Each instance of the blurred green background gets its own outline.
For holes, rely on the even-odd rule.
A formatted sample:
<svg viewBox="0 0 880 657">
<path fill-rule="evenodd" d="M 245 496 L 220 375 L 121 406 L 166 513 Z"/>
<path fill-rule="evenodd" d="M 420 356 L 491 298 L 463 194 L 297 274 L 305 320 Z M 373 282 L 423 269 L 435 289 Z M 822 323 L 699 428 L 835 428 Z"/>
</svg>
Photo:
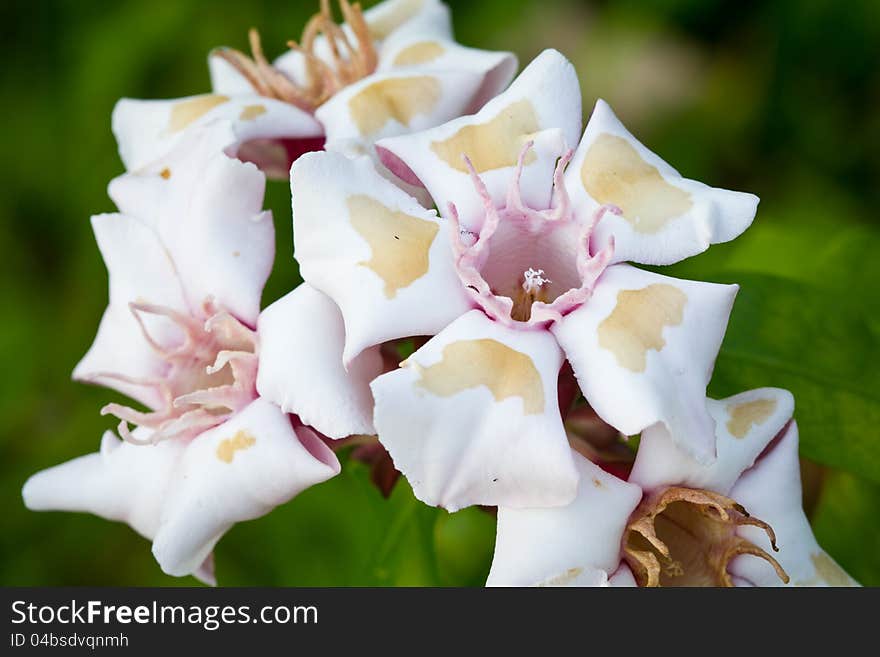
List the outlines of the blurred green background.
<svg viewBox="0 0 880 657">
<path fill-rule="evenodd" d="M 743 284 L 710 391 L 717 397 L 760 385 L 786 386 L 796 393 L 804 456 L 827 467 L 808 466 L 808 504 L 818 539 L 843 566 L 865 584 L 880 585 L 880 359 L 877 352 L 880 329 L 880 226 L 876 212 L 880 195 L 880 10 L 879 2 L 666 0 L 600 2 L 531 0 L 451 1 L 457 36 L 465 45 L 514 50 L 523 64 L 547 46 L 562 50 L 579 69 L 587 114 L 597 96 L 607 99 L 630 129 L 683 173 L 713 185 L 756 192 L 762 199 L 756 223 L 741 239 L 669 269 L 671 275 Z M 271 56 L 300 31 L 317 1 L 266 0 L 226 4 L 203 0 L 82 2 L 4 2 L 0 11 L 3 50 L 2 97 L 5 151 L 0 178 L 0 236 L 5 254 L 1 266 L 0 491 L 4 531 L 0 532 L 0 585 L 98 584 L 149 585 L 195 583 L 162 575 L 145 542 L 126 527 L 81 514 L 29 513 L 21 504 L 20 487 L 31 472 L 96 449 L 102 432 L 115 423 L 97 412 L 114 394 L 71 382 L 68 375 L 91 341 L 107 299 L 106 275 L 87 217 L 113 208 L 104 187 L 121 170 L 110 128 L 110 112 L 118 97 L 177 97 L 208 90 L 205 54 L 218 44 L 246 47 L 246 29 L 256 25 Z M 488 570 L 494 539 L 494 518 L 476 509 L 451 515 L 418 504 L 402 481 L 388 502 L 369 484 L 367 466 L 346 462 L 343 474 L 259 520 L 239 525 L 221 542 L 216 554 L 220 583 L 236 585 L 480 585 Z M 276 217 L 278 256 L 263 302 L 275 300 L 298 282 L 291 244 L 289 193 L 284 183 L 270 183 L 266 201 Z"/>
</svg>

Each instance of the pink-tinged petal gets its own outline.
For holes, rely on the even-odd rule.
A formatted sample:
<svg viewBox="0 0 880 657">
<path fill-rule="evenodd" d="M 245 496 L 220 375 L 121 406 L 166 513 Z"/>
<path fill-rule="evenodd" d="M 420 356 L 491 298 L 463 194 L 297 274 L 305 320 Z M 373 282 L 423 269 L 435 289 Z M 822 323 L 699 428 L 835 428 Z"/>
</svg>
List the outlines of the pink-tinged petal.
<svg viewBox="0 0 880 657">
<path fill-rule="evenodd" d="M 637 456 L 629 480 L 649 492 L 668 486 L 682 486 L 708 490 L 727 495 L 741 474 L 753 465 L 758 457 L 789 421 L 794 409 L 794 398 L 788 391 L 774 388 L 762 388 L 749 391 L 721 400 L 707 400 L 707 408 L 715 423 L 717 458 L 709 465 L 699 463 L 678 448 L 671 438 L 668 429 L 661 423 L 649 427 L 642 432 Z"/>
<path fill-rule="evenodd" d="M 632 572 L 626 564 L 622 564 L 614 574 L 609 577 L 609 587 L 637 587 L 637 583 L 632 573 Z"/>
<path fill-rule="evenodd" d="M 181 441 L 165 441 L 156 445 L 142 446 L 122 442 L 110 432 L 105 432 L 99 452 L 77 458 L 33 475 L 24 485 L 22 495 L 28 509 L 42 511 L 48 510 L 63 511 L 88 512 L 109 520 L 125 522 L 145 538 L 152 539 L 158 530 L 166 493 L 186 444 Z M 136 428 L 135 437 L 146 439 L 150 433 Z"/>
<path fill-rule="evenodd" d="M 428 504 L 441 506 L 453 511 L 469 505 L 554 506 L 569 503 L 577 489 L 577 475 L 562 423 L 557 400 L 557 381 L 563 354 L 547 332 L 510 330 L 488 319 L 481 311 L 475 310 L 458 319 L 406 360 L 400 369 L 379 377 L 371 384 L 375 401 L 374 421 L 381 443 L 388 449 L 397 468 L 407 477 L 417 497 Z"/>
<path fill-rule="evenodd" d="M 193 574 L 194 577 L 203 583 L 210 586 L 217 586 L 217 582 L 214 565 L 214 560 L 213 553 L 211 553 L 197 570 Z"/>
<path fill-rule="evenodd" d="M 344 361 L 349 364 L 363 349 L 400 337 L 435 334 L 471 307 L 453 266 L 449 227 L 445 223 L 378 173 L 369 158 L 350 159 L 340 154 L 327 152 L 304 155 L 292 166 L 291 175 L 295 254 L 305 281 L 331 298 L 339 307 L 345 322 L 346 338 Z"/>
<path fill-rule="evenodd" d="M 222 150 L 235 139 L 231 125 L 224 121 L 190 133 L 167 155 L 137 172 L 124 174 L 110 183 L 109 193 L 121 210 L 154 226 L 178 273 L 191 308 L 198 310 L 209 296 L 238 318 L 253 326 L 259 313 L 262 289 L 274 263 L 274 229 L 271 212 L 262 210 L 266 176 L 253 165 L 228 157 Z"/>
<path fill-rule="evenodd" d="M 575 452 L 575 461 L 580 479 L 576 498 L 570 505 L 560 508 L 498 509 L 497 536 L 493 561 L 487 582 L 487 586 L 582 585 L 626 585 L 626 575 L 616 573 L 621 565 L 620 548 L 623 535 L 629 517 L 641 499 L 642 493 L 639 487 L 625 482 L 604 471 Z M 608 581 L 608 573 L 614 573 L 617 580 Z"/>
<path fill-rule="evenodd" d="M 131 380 L 152 379 L 164 373 L 164 363 L 145 337 L 144 330 L 157 344 L 170 345 L 181 339 L 178 329 L 165 318 L 157 316 L 141 316 L 139 321 L 129 305 L 133 303 L 148 303 L 161 305 L 181 312 L 187 308 L 173 262 L 152 229 L 137 219 L 125 215 L 105 214 L 92 217 L 94 233 L 109 273 L 109 303 L 102 320 L 94 343 L 75 369 L 73 375 L 76 380 L 98 383 L 115 389 L 151 407 L 155 407 L 160 403 L 154 388 L 138 385 Z"/>
<path fill-rule="evenodd" d="M 531 207 L 544 210 L 549 204 L 554 169 L 557 158 L 578 141 L 581 123 L 581 99 L 577 76 L 571 64 L 556 50 L 547 50 L 537 57 L 514 81 L 507 90 L 491 100 L 475 115 L 463 117 L 424 132 L 381 140 L 377 145 L 379 155 L 385 165 L 408 183 L 419 181 L 428 189 L 442 213 L 447 212 L 449 202 L 454 203 L 464 226 L 476 226 L 483 213 L 482 201 L 474 186 L 465 160 L 466 156 L 480 175 L 496 205 L 502 205 L 521 152 L 528 141 L 535 141 L 534 156 L 527 157 L 521 183 L 524 201 Z M 551 131 L 556 139 L 538 136 Z"/>
<path fill-rule="evenodd" d="M 259 398 L 244 410 L 216 428 L 201 434 L 187 446 L 167 497 L 162 519 L 153 544 L 153 553 L 163 570 L 170 575 L 183 575 L 196 571 L 219 539 L 234 523 L 260 517 L 307 488 L 330 478 L 339 472 L 340 466 L 335 456 L 311 430 L 303 427 L 294 431 L 290 417 L 268 401 Z"/>
<path fill-rule="evenodd" d="M 858 586 L 856 582 L 818 545 L 802 506 L 802 494 L 798 453 L 798 433 L 796 423 L 792 421 L 782 435 L 775 441 L 750 470 L 746 471 L 733 488 L 730 496 L 745 507 L 751 515 L 769 524 L 775 533 L 778 552 L 773 552 L 767 533 L 758 527 L 742 526 L 737 529 L 739 534 L 770 554 L 779 562 L 790 578 L 789 586 Z M 782 586 L 781 582 L 771 565 L 763 559 L 750 555 L 740 555 L 730 566 L 730 572 L 755 586 Z"/>
<path fill-rule="evenodd" d="M 437 39 L 426 33 L 402 32 L 384 43 L 379 55 L 378 71 L 467 71 L 479 74 L 482 79 L 478 92 L 465 101 L 464 110 L 456 116 L 473 113 L 506 88 L 515 75 L 518 63 L 515 55 L 508 52 L 483 50 L 462 46 L 449 39 Z"/>
<path fill-rule="evenodd" d="M 675 443 L 703 463 L 711 462 L 715 454 L 714 423 L 706 407 L 705 392 L 726 327 L 738 286 L 680 280 L 643 271 L 627 265 L 614 265 L 603 272 L 588 302 L 550 327 L 572 365 L 584 395 L 602 419 L 626 435 L 636 434 L 657 422 L 665 423 Z"/>
<path fill-rule="evenodd" d="M 461 115 L 479 94 L 484 78 L 478 71 L 456 70 L 412 70 L 377 72 L 346 87 L 316 110 L 316 118 L 324 125 L 328 142 L 340 139 L 357 138 L 367 142 L 431 128 Z"/>
<path fill-rule="evenodd" d="M 365 350 L 345 370 L 342 359 L 345 335 L 341 313 L 331 299 L 307 284 L 302 285 L 264 310 L 259 319 L 260 358 L 256 388 L 260 396 L 273 402 L 286 412 L 298 415 L 302 422 L 333 438 L 342 438 L 350 435 L 375 433 L 372 420 L 373 399 L 368 383 L 382 372 L 382 360 L 378 347 Z"/>
<path fill-rule="evenodd" d="M 313 116 L 290 104 L 254 94 L 246 95 L 205 94 L 173 100 L 146 100 L 122 99 L 117 103 L 112 116 L 112 127 L 118 143 L 121 158 L 127 170 L 136 171 L 167 154 L 190 130 L 199 128 L 219 119 L 231 121 L 234 140 L 226 146 L 226 152 L 232 156 L 238 155 L 242 146 L 255 141 L 286 138 L 291 139 L 317 138 L 323 136 L 323 129 Z M 242 157 L 247 159 L 243 150 Z"/>
<path fill-rule="evenodd" d="M 586 221 L 600 205 L 615 205 L 623 211 L 619 216 L 608 215 L 598 226 L 593 238 L 596 251 L 613 238 L 615 243 L 614 262 L 629 261 L 655 265 L 670 264 L 705 251 L 712 244 L 730 241 L 747 229 L 755 215 L 759 198 L 751 194 L 710 187 L 702 183 L 684 178 L 673 168 L 639 142 L 622 124 L 604 101 L 598 100 L 583 137 L 566 174 L 566 185 L 576 213 Z"/>
</svg>

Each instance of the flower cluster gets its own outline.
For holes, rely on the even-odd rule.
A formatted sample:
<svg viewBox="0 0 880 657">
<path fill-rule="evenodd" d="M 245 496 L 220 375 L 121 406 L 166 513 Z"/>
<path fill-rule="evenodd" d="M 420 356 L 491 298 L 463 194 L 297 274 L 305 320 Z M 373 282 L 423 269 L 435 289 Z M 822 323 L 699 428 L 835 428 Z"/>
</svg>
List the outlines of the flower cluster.
<svg viewBox="0 0 880 657">
<path fill-rule="evenodd" d="M 285 55 L 270 63 L 254 30 L 250 54 L 219 48 L 209 56 L 213 93 L 175 100 L 120 100 L 112 117 L 126 172 L 108 186 L 119 213 L 92 217 L 94 232 L 110 276 L 109 303 L 91 348 L 74 371 L 74 379 L 113 388 L 140 407 L 111 402 L 100 411 L 118 418 L 117 434 L 106 432 L 99 451 L 34 475 L 22 490 L 28 508 L 85 511 L 125 522 L 153 542 L 153 552 L 164 572 L 214 581 L 212 549 L 232 524 L 260 516 L 341 471 L 333 449 L 354 442 L 386 494 L 401 472 L 422 502 L 452 511 L 471 506 L 497 507 L 498 530 L 489 585 L 847 585 L 855 583 L 817 544 L 802 508 L 794 400 L 787 391 L 765 387 L 716 401 L 706 393 L 738 286 L 676 279 L 637 267 L 672 264 L 741 235 L 754 219 L 759 199 L 685 178 L 635 138 L 600 99 L 582 132 L 581 92 L 574 68 L 558 51 L 544 51 L 516 77 L 513 55 L 467 48 L 452 41 L 448 9 L 437 0 L 388 0 L 367 11 L 340 0 L 341 25 L 326 0 Z M 261 294 L 275 258 L 273 218 L 262 206 L 266 179 L 290 174 L 296 257 L 304 283 L 262 310 Z"/>
</svg>

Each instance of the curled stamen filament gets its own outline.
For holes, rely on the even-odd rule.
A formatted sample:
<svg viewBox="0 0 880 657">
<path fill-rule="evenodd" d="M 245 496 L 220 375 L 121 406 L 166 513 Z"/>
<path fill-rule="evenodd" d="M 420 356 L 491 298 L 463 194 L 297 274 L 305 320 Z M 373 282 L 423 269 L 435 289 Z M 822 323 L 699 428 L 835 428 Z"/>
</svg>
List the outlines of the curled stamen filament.
<svg viewBox="0 0 880 657">
<path fill-rule="evenodd" d="M 228 313 L 218 310 L 210 298 L 202 309 L 210 318 L 203 323 L 195 317 L 166 307 L 143 303 L 130 304 L 131 311 L 137 319 L 147 343 L 165 363 L 164 373 L 156 377 L 133 377 L 105 372 L 92 378 L 108 378 L 135 386 L 154 389 L 156 400 L 153 410 L 143 412 L 115 402 L 107 405 L 100 411 L 104 415 L 113 415 L 120 419 L 118 431 L 123 440 L 136 444 L 154 444 L 166 439 L 191 437 L 220 423 L 233 413 L 241 410 L 257 396 L 255 386 L 258 362 L 256 333 Z M 180 344 L 166 346 L 150 334 L 142 314 L 164 317 L 183 332 L 184 338 Z M 137 438 L 130 429 L 129 424 L 153 429 L 148 439 Z"/>
<path fill-rule="evenodd" d="M 229 48 L 219 49 L 217 53 L 248 81 L 258 94 L 286 102 L 311 113 L 342 88 L 374 72 L 378 63 L 378 56 L 359 3 L 352 4 L 345 0 L 339 0 L 340 9 L 354 42 L 344 28 L 334 22 L 329 0 L 321 0 L 320 11 L 308 20 L 299 44 L 294 39 L 287 42 L 288 47 L 302 55 L 305 61 L 306 81 L 299 84 L 270 64 L 263 53 L 259 33 L 253 27 L 249 32 L 251 57 L 237 50 Z M 322 34 L 329 52 L 330 63 L 324 61 L 316 53 L 316 42 Z"/>
</svg>

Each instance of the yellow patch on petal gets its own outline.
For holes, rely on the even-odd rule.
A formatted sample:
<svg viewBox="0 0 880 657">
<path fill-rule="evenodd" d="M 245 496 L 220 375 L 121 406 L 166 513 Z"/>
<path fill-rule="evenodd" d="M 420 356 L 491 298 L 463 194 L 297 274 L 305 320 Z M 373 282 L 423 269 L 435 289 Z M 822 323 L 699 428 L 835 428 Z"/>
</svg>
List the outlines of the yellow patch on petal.
<svg viewBox="0 0 880 657">
<path fill-rule="evenodd" d="M 662 284 L 653 284 L 639 290 L 623 290 L 618 293 L 616 305 L 611 314 L 600 323 L 598 329 L 599 345 L 613 353 L 619 365 L 635 372 L 643 372 L 646 367 L 646 355 L 648 350 L 653 349 L 660 352 L 666 344 L 662 334 L 665 326 L 678 326 L 682 320 L 684 307 L 688 297 L 680 290 L 672 285 Z"/>
<path fill-rule="evenodd" d="M 777 407 L 777 401 L 773 399 L 759 399 L 748 402 L 727 405 L 727 410 L 729 417 L 726 426 L 729 433 L 737 438 L 744 438 L 753 426 L 757 426 L 765 422 L 775 411 Z"/>
<path fill-rule="evenodd" d="M 183 129 L 195 121 L 214 108 L 229 101 L 229 97 L 223 95 L 209 94 L 198 96 L 176 103 L 171 109 L 169 121 L 167 128 L 169 132 L 177 132 Z"/>
<path fill-rule="evenodd" d="M 226 463 L 232 463 L 236 452 L 246 450 L 255 444 L 256 439 L 246 431 L 240 429 L 233 437 L 225 439 L 218 444 L 216 451 L 217 458 Z"/>
<path fill-rule="evenodd" d="M 370 18 L 367 22 L 370 35 L 375 39 L 381 40 L 384 39 L 392 32 L 405 22 L 414 17 L 422 7 L 424 0 L 398 0 L 397 2 L 387 5 L 387 8 L 376 16 Z"/>
<path fill-rule="evenodd" d="M 446 140 L 432 142 L 431 147 L 435 154 L 442 159 L 451 167 L 464 173 L 469 172 L 462 156 L 467 155 L 478 173 L 516 165 L 524 145 L 534 133 L 540 130 L 538 118 L 530 101 L 525 98 L 510 105 L 491 120 L 483 124 L 464 126 Z M 535 153 L 530 150 L 526 157 L 526 165 L 535 160 Z"/>
<path fill-rule="evenodd" d="M 267 110 L 265 106 L 261 104 L 254 104 L 243 107 L 239 117 L 240 120 L 253 120 L 267 112 Z"/>
<path fill-rule="evenodd" d="M 399 290 L 408 286 L 428 272 L 429 266 L 429 250 L 439 229 L 438 223 L 423 219 L 389 208 L 367 195 L 357 195 L 347 198 L 347 204 L 352 226 L 370 245 L 372 255 L 369 261 L 357 263 L 374 271 L 385 283 L 384 291 L 387 298 L 394 298 Z"/>
<path fill-rule="evenodd" d="M 488 388 L 497 402 L 512 397 L 522 398 L 524 413 L 528 415 L 542 413 L 545 405 L 543 384 L 539 373 L 530 357 L 493 339 L 457 340 L 445 346 L 439 363 L 426 367 L 412 363 L 420 375 L 419 386 L 439 396 L 448 397 L 467 389 L 483 386 Z M 411 361 L 404 363 L 409 366 Z"/>
<path fill-rule="evenodd" d="M 441 86 L 436 78 L 428 76 L 389 78 L 372 83 L 360 91 L 349 100 L 349 108 L 353 119 L 362 135 L 367 136 L 378 132 L 392 119 L 405 126 L 409 126 L 410 121 L 417 115 L 427 113 L 432 110 L 440 98 Z"/>
<path fill-rule="evenodd" d="M 162 178 L 166 180 L 170 179 L 171 175 L 171 171 L 170 168 L 166 167 L 161 170 L 159 174 Z"/>
<path fill-rule="evenodd" d="M 535 586 L 542 587 L 546 587 L 565 586 L 570 584 L 583 572 L 583 568 L 577 567 L 570 569 L 559 575 L 540 582 Z"/>
<path fill-rule="evenodd" d="M 823 583 L 832 587 L 849 587 L 855 584 L 851 577 L 825 552 L 819 552 L 811 555 L 811 559 L 816 570 L 816 578 L 818 581 L 805 585 L 813 585 L 817 583 Z"/>
<path fill-rule="evenodd" d="M 633 146 L 624 138 L 603 132 L 589 147 L 581 168 L 581 181 L 587 193 L 600 204 L 613 204 L 621 209 L 625 220 L 629 222 L 636 232 L 649 234 L 658 232 L 671 220 L 687 212 L 692 206 L 690 194 L 668 183 L 662 176 L 657 168 L 645 162 Z"/>
<path fill-rule="evenodd" d="M 439 43 L 431 41 L 426 41 L 413 44 L 401 50 L 396 56 L 393 62 L 394 66 L 410 66 L 422 64 L 432 61 L 438 58 L 445 52 L 443 47 Z"/>
</svg>

